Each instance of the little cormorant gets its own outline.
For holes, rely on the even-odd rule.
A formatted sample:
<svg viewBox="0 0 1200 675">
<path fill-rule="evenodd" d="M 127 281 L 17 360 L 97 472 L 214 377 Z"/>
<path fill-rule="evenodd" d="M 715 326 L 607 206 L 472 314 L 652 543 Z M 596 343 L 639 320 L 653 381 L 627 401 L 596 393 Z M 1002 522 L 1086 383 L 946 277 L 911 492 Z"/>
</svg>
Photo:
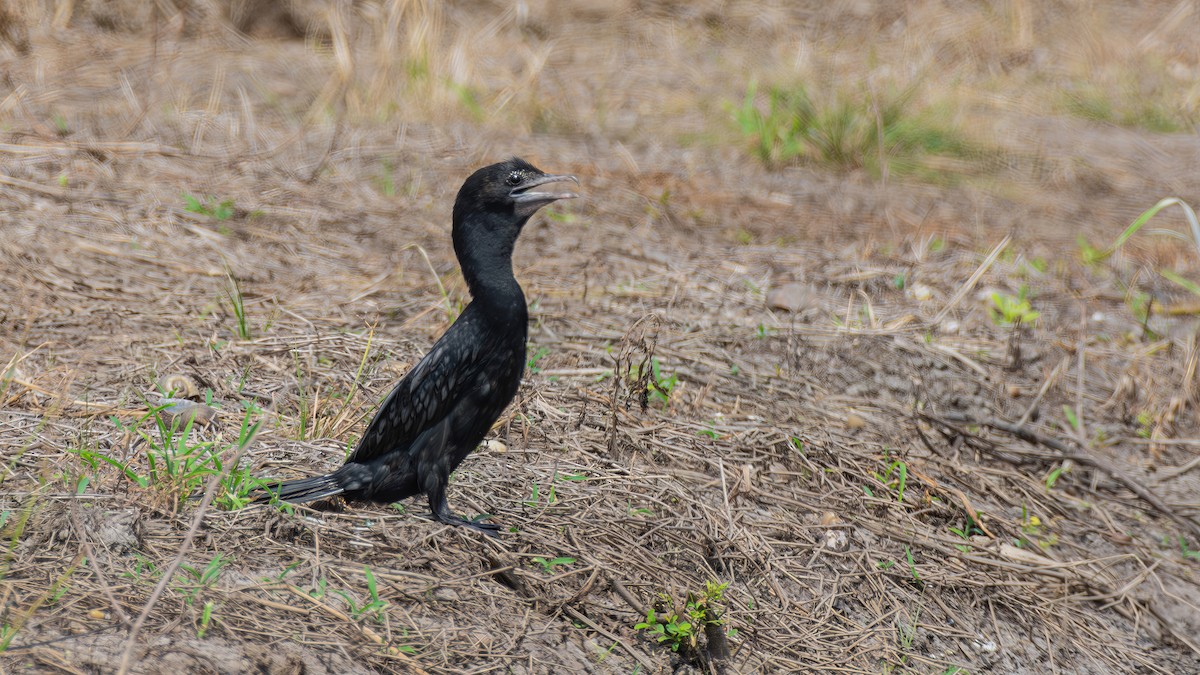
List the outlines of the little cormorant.
<svg viewBox="0 0 1200 675">
<path fill-rule="evenodd" d="M 451 512 L 445 495 L 450 474 L 481 441 L 516 394 L 526 365 L 527 311 L 525 296 L 511 269 L 514 246 L 523 226 L 538 209 L 554 201 L 577 197 L 571 192 L 535 190 L 544 184 L 578 180 L 572 175 L 548 175 L 518 157 L 477 170 L 463 184 L 454 203 L 452 236 L 455 253 L 473 300 L 427 354 L 412 368 L 385 399 L 356 448 L 341 468 L 323 476 L 286 481 L 270 486 L 255 501 L 306 502 L 341 494 L 345 499 L 389 503 L 424 493 L 436 520 L 451 525 L 465 526 L 495 536 L 499 525 L 464 520 Z"/>
</svg>

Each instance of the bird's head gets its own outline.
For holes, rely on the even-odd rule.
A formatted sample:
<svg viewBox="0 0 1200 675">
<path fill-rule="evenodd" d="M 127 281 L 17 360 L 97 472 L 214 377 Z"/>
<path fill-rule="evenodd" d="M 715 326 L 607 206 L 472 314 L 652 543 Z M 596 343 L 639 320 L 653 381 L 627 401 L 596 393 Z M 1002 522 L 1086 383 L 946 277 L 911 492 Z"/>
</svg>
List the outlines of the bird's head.
<svg viewBox="0 0 1200 675">
<path fill-rule="evenodd" d="M 570 191 L 537 189 L 547 184 L 568 181 L 579 183 L 576 177 L 568 175 L 548 175 L 520 158 L 513 158 L 508 160 L 479 169 L 465 181 L 458 194 L 454 208 L 454 223 L 460 223 L 471 213 L 487 214 L 491 216 L 507 216 L 518 228 L 541 207 L 558 200 L 578 197 Z"/>
</svg>

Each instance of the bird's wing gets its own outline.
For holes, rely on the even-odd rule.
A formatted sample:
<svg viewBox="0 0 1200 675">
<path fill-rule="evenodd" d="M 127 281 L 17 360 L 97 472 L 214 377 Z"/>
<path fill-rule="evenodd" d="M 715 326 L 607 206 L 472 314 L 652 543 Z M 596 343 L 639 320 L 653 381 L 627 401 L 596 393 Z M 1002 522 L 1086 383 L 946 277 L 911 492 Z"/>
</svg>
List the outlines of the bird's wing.
<svg viewBox="0 0 1200 675">
<path fill-rule="evenodd" d="M 473 377 L 478 368 L 480 349 L 476 341 L 462 338 L 464 334 L 448 332 L 420 362 L 412 369 L 383 402 L 348 462 L 366 463 L 392 452 L 406 452 L 421 435 L 444 419 L 464 394 L 463 388 Z"/>
</svg>

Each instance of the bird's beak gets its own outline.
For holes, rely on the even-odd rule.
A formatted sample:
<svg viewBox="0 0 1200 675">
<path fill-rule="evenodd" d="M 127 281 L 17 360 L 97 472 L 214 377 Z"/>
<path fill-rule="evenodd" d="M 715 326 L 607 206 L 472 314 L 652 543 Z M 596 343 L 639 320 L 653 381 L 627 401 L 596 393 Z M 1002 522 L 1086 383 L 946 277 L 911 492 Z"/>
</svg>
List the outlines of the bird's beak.
<svg viewBox="0 0 1200 675">
<path fill-rule="evenodd" d="M 535 187 L 551 183 L 569 181 L 579 184 L 578 178 L 571 175 L 542 175 L 530 179 L 510 192 L 510 196 L 518 205 L 531 205 L 540 206 L 561 199 L 573 199 L 579 195 L 571 192 L 530 191 Z"/>
</svg>

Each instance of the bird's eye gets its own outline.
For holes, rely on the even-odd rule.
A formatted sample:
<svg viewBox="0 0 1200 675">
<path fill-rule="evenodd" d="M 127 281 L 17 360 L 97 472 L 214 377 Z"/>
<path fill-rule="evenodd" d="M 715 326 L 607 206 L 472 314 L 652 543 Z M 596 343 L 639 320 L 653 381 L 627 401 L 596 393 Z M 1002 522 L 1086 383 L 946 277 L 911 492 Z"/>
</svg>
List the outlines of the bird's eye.
<svg viewBox="0 0 1200 675">
<path fill-rule="evenodd" d="M 522 177 L 520 173 L 516 172 L 511 172 L 506 179 L 506 183 L 511 186 L 519 185 L 522 181 Z"/>
</svg>

